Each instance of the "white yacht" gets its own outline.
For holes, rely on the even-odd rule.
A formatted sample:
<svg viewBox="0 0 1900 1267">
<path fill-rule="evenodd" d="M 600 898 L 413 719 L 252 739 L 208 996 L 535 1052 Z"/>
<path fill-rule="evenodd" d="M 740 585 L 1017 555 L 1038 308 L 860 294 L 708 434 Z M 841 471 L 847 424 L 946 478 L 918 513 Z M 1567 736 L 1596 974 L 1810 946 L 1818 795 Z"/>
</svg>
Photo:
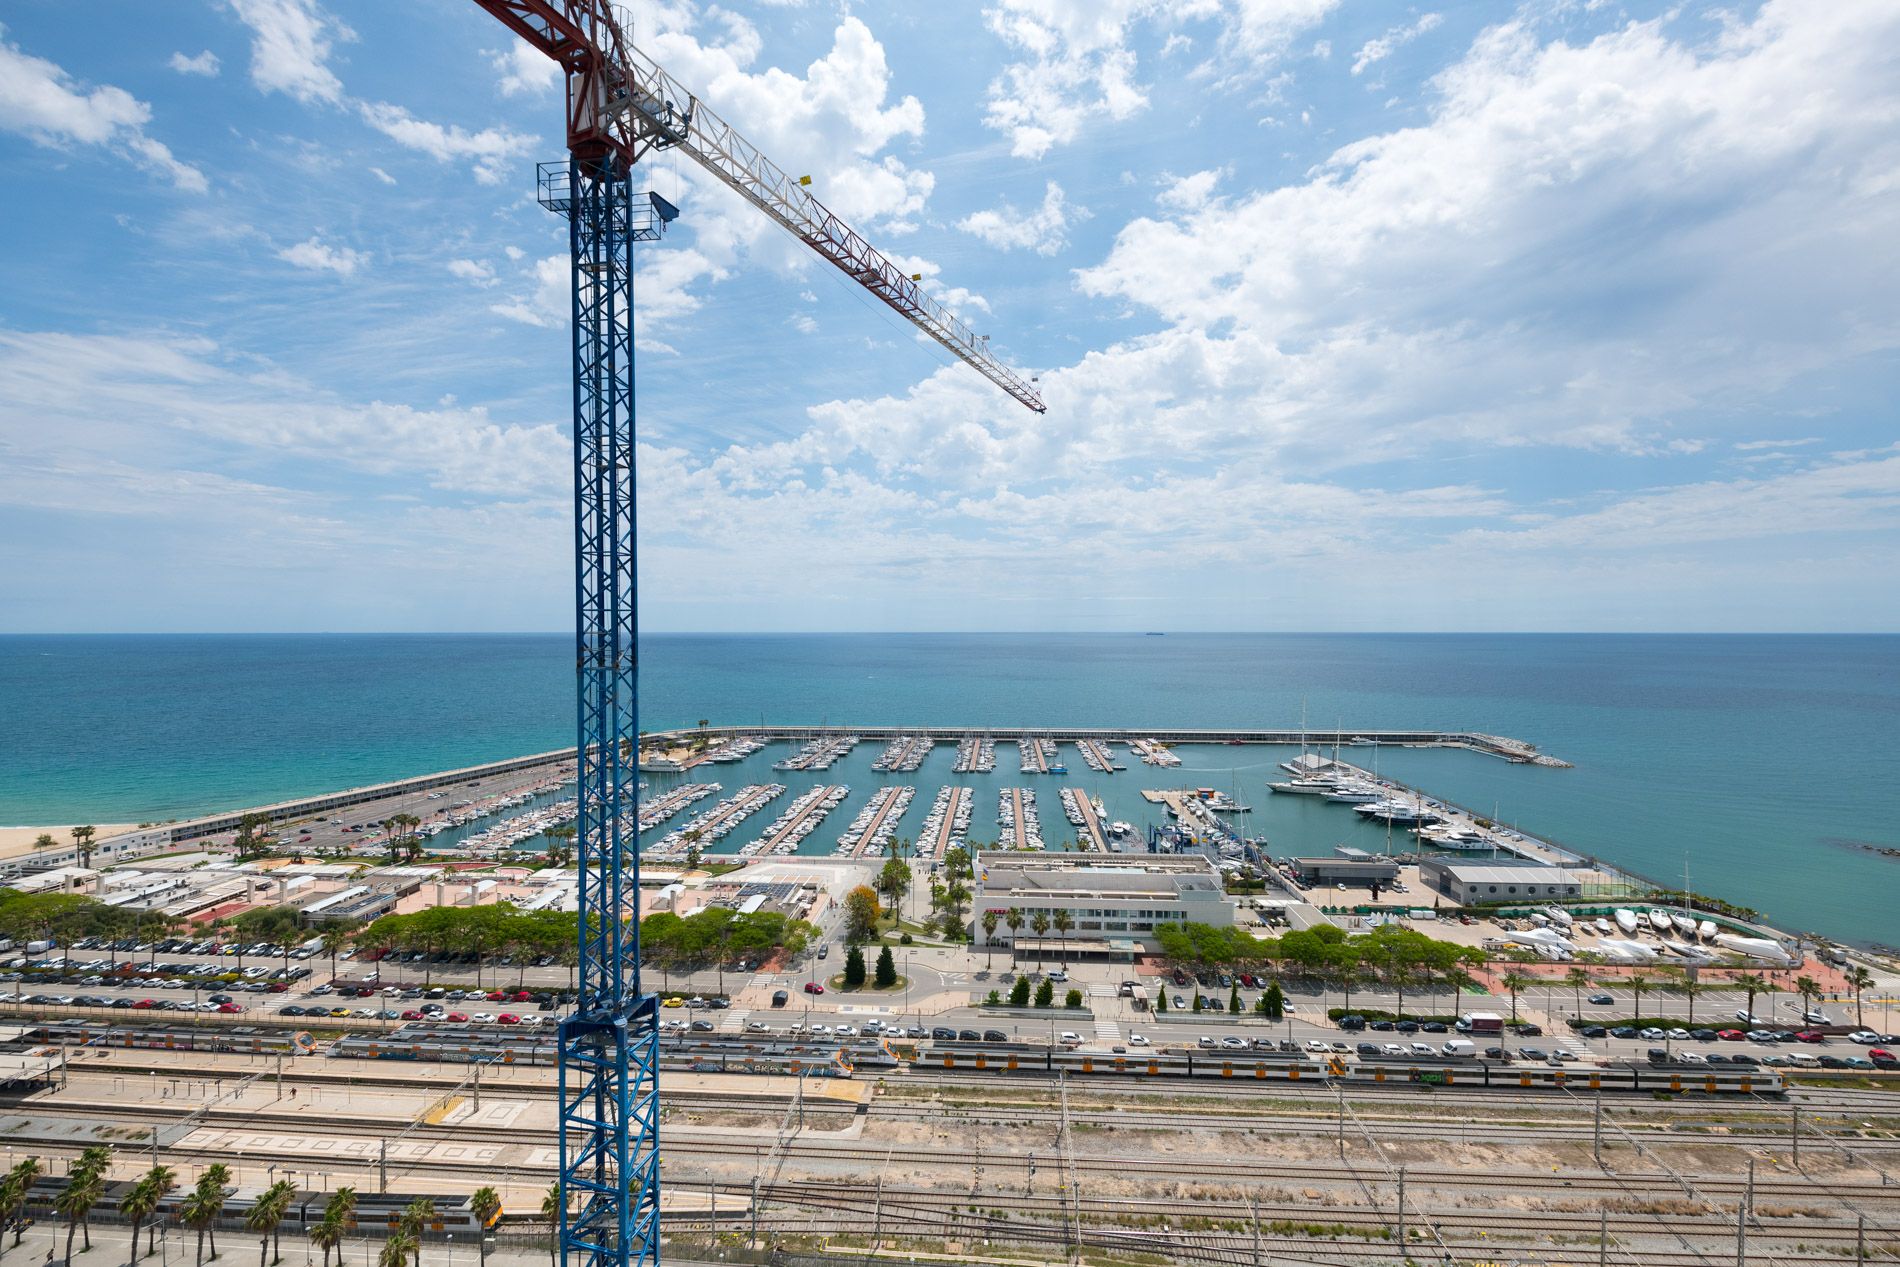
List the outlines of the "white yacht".
<svg viewBox="0 0 1900 1267">
<path fill-rule="evenodd" d="M 1627 935 L 1635 935 L 1639 929 L 1639 919 L 1635 912 L 1626 908 L 1619 908 L 1614 911 L 1614 918 L 1617 926 Z"/>
<path fill-rule="evenodd" d="M 1329 779 L 1302 777 L 1290 781 L 1269 783 L 1269 787 L 1273 792 L 1287 794 L 1324 795 L 1337 790 L 1337 785 Z"/>
<path fill-rule="evenodd" d="M 1325 799 L 1330 802 L 1354 804 L 1366 804 L 1375 803 L 1385 798 L 1386 793 L 1381 790 L 1360 785 L 1342 784 L 1325 793 Z"/>
</svg>

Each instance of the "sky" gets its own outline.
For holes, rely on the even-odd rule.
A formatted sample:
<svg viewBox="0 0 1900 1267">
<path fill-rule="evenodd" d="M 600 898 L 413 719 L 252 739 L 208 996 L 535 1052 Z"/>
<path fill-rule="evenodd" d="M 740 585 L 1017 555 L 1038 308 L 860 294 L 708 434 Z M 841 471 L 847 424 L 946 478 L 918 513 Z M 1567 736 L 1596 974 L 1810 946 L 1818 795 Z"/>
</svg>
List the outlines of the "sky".
<svg viewBox="0 0 1900 1267">
<path fill-rule="evenodd" d="M 632 40 L 961 315 L 1045 394 L 1047 413 L 1028 412 L 937 348 L 676 151 L 643 161 L 647 183 L 683 209 L 664 241 L 638 248 L 640 620 L 657 630 L 1900 630 L 1900 6 L 1890 2 L 1381 4 L 1324 0 L 1025 0 L 631 5 Z M 0 631 L 553 630 L 572 627 L 566 226 L 535 203 L 535 163 L 563 158 L 561 87 L 553 68 L 467 0 L 9 0 L 0 25 Z"/>
</svg>

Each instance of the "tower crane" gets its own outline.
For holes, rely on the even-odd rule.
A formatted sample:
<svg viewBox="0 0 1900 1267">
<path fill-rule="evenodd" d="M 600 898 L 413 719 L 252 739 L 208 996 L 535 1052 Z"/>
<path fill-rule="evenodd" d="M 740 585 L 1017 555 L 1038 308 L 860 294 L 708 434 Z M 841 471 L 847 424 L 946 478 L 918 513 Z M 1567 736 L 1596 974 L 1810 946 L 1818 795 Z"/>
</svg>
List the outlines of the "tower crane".
<svg viewBox="0 0 1900 1267">
<path fill-rule="evenodd" d="M 478 5 L 562 67 L 565 77 L 568 160 L 537 167 L 539 202 L 568 222 L 572 270 L 578 752 L 579 996 L 559 1027 L 560 1241 L 566 1267 L 616 1267 L 659 1262 L 658 1000 L 641 988 L 638 939 L 636 531 L 632 246 L 659 239 L 679 211 L 656 193 L 634 194 L 633 172 L 643 155 L 670 148 L 692 159 L 958 358 L 1030 410 L 1045 410 L 1036 388 L 989 353 L 988 343 L 810 194 L 808 178 L 792 178 L 629 41 L 607 0 L 474 0 Z"/>
</svg>

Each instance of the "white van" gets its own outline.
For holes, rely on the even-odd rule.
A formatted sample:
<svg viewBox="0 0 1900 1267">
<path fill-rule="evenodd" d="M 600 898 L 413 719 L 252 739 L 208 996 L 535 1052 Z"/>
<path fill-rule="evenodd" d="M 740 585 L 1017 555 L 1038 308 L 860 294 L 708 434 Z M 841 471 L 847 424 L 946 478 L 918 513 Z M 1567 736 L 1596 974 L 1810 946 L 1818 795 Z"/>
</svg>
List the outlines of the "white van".
<svg viewBox="0 0 1900 1267">
<path fill-rule="evenodd" d="M 1470 1039 L 1449 1039 L 1442 1044 L 1441 1051 L 1446 1057 L 1459 1058 L 1468 1058 L 1475 1057 L 1477 1053 L 1477 1045 Z"/>
<path fill-rule="evenodd" d="M 1792 1065 L 1805 1068 L 1819 1067 L 1821 1062 L 1818 1056 L 1810 1053 L 1800 1052 L 1792 1052 L 1787 1054 L 1787 1058 Z"/>
</svg>

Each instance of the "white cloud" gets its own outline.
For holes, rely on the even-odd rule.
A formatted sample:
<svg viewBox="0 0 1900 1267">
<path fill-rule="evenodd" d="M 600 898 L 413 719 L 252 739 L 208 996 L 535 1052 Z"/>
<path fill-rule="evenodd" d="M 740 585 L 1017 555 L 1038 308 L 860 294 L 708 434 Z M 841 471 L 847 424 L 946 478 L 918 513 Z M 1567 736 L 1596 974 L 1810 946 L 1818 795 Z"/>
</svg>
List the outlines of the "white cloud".
<svg viewBox="0 0 1900 1267">
<path fill-rule="evenodd" d="M 378 166 L 372 166 L 367 169 L 383 184 L 392 186 L 398 183 L 395 178 L 382 168 Z"/>
<path fill-rule="evenodd" d="M 151 121 L 151 108 L 121 88 L 105 84 L 87 91 L 54 62 L 25 53 L 16 45 L 0 37 L 0 129 L 23 135 L 37 144 L 57 148 L 75 144 L 102 146 L 130 156 L 140 166 L 170 180 L 177 189 L 203 193 L 209 186 L 201 170 L 176 159 L 166 145 L 145 135 L 144 126 Z"/>
<path fill-rule="evenodd" d="M 349 277 L 368 259 L 367 255 L 347 247 L 327 245 L 314 236 L 308 240 L 277 252 L 277 258 L 305 270 L 333 272 L 341 277 Z"/>
<path fill-rule="evenodd" d="M 1368 41 L 1358 50 L 1350 74 L 1359 75 L 1369 66 L 1389 57 L 1393 52 L 1440 25 L 1443 17 L 1436 13 L 1426 13 L 1409 25 L 1392 27 L 1382 36 Z"/>
<path fill-rule="evenodd" d="M 1169 209 L 1182 212 L 1199 211 L 1211 201 L 1215 186 L 1228 174 L 1226 169 L 1209 169 L 1181 177 L 1165 176 L 1165 186 L 1157 196 L 1157 201 Z"/>
<path fill-rule="evenodd" d="M 517 160 L 530 153 L 537 139 L 494 127 L 471 132 L 455 125 L 444 125 L 416 118 L 402 107 L 386 103 L 363 103 L 358 106 L 365 121 L 400 145 L 443 161 L 472 159 L 475 176 L 482 184 L 497 184 L 509 176 Z"/>
<path fill-rule="evenodd" d="M 996 209 L 973 213 L 957 223 L 957 227 L 996 248 L 1005 250 L 1028 249 L 1040 255 L 1053 255 L 1066 245 L 1066 229 L 1071 223 L 1088 215 L 1085 209 L 1067 205 L 1063 191 L 1055 181 L 1048 181 L 1044 199 L 1037 211 L 1023 213 L 1006 202 Z"/>
<path fill-rule="evenodd" d="M 511 40 L 502 51 L 489 54 L 491 63 L 499 75 L 497 88 L 503 97 L 512 97 L 520 95 L 541 96 L 552 93 L 563 82 L 559 64 L 523 40 Z"/>
<path fill-rule="evenodd" d="M 484 262 L 463 258 L 457 258 L 448 263 L 448 271 L 454 276 L 485 286 L 494 285 L 497 279 L 493 267 Z"/>
<path fill-rule="evenodd" d="M 320 8 L 313 0 L 226 0 L 235 14 L 252 32 L 252 81 L 263 92 L 281 92 L 303 103 L 339 104 L 343 98 L 343 85 L 327 64 L 335 42 L 354 40 L 354 33 Z"/>
<path fill-rule="evenodd" d="M 1170 28 L 1198 20 L 1216 20 L 1222 28 L 1219 60 L 1227 81 L 1269 78 L 1294 38 L 1320 21 L 1338 0 L 999 0 L 983 12 L 990 31 L 1024 59 L 1008 63 L 989 86 L 985 123 L 1009 137 L 1014 156 L 1039 160 L 1053 148 L 1074 142 L 1085 128 L 1096 122 L 1126 122 L 1146 110 L 1149 100 L 1130 39 L 1146 24 L 1170 31 L 1162 50 L 1162 57 L 1191 46 L 1191 41 Z"/>
<path fill-rule="evenodd" d="M 206 50 L 195 56 L 187 56 L 182 51 L 174 52 L 168 62 L 171 69 L 181 74 L 204 77 L 216 77 L 220 69 L 220 60 L 211 50 Z"/>
</svg>

